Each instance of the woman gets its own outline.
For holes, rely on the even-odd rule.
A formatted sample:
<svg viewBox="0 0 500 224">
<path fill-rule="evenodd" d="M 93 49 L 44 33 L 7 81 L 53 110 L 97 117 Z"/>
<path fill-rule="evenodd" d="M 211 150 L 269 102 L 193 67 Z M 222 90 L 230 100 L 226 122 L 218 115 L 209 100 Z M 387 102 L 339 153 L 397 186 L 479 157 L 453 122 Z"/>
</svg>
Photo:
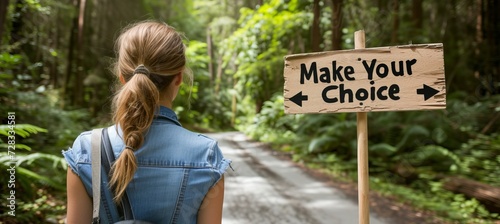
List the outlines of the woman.
<svg viewBox="0 0 500 224">
<path fill-rule="evenodd" d="M 115 72 L 121 84 L 121 88 L 116 93 L 113 100 L 113 117 L 115 124 L 107 129 L 116 160 L 111 170 L 111 177 L 109 184 L 113 192 L 107 188 L 101 198 L 100 223 L 112 223 L 119 220 L 116 204 L 121 201 L 124 192 L 127 192 L 135 219 L 158 223 L 221 223 L 224 188 L 223 174 L 231 162 L 224 158 L 215 141 L 203 135 L 193 133 L 181 127 L 172 108 L 172 103 L 176 97 L 186 69 L 185 47 L 180 34 L 166 24 L 148 21 L 127 27 L 117 40 L 117 61 L 115 65 Z M 92 218 L 92 201 L 90 132 L 84 132 L 75 141 L 72 148 L 63 154 L 69 165 L 67 176 L 67 222 L 71 224 L 76 223 L 90 223 Z"/>
</svg>

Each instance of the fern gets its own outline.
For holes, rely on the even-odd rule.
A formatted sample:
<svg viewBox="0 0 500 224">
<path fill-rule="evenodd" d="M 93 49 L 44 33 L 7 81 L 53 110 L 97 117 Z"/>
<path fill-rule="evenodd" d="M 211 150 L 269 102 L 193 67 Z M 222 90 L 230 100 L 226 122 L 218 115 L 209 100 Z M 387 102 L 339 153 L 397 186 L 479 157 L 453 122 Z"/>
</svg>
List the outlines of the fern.
<svg viewBox="0 0 500 224">
<path fill-rule="evenodd" d="M 24 138 L 28 137 L 32 134 L 36 134 L 40 132 L 47 132 L 47 130 L 43 128 L 29 124 L 16 124 L 15 126 L 7 125 L 0 125 L 0 135 L 9 136 L 10 136 L 9 131 L 12 131 L 12 126 L 16 135 L 18 135 Z M 16 143 L 15 146 L 16 149 L 23 149 L 28 151 L 32 151 L 30 146 L 24 144 Z M 0 148 L 2 148 L 7 149 L 10 145 L 6 144 L 0 138 Z"/>
<path fill-rule="evenodd" d="M 59 156 L 43 153 L 34 153 L 30 154 L 17 154 L 16 157 L 16 166 L 26 165 L 28 166 L 35 164 L 41 160 L 49 161 L 52 165 L 50 168 L 55 169 L 59 166 L 64 169 L 66 169 L 67 163 L 65 162 L 64 158 Z M 9 162 L 10 162 L 9 154 L 5 152 L 1 152 L 3 153 L 0 153 L 0 163 L 5 164 Z M 42 164 L 37 164 L 40 165 Z"/>
<path fill-rule="evenodd" d="M 416 150 L 405 155 L 409 162 L 410 160 L 412 165 L 418 165 L 423 166 L 427 165 L 432 166 L 434 170 L 439 171 L 453 171 L 453 172 L 466 169 L 466 167 L 458 155 L 446 148 L 440 146 L 434 145 L 429 145 L 420 147 Z"/>
<path fill-rule="evenodd" d="M 20 183 L 21 188 L 28 189 L 32 188 L 33 182 L 40 183 L 44 185 L 47 185 L 59 190 L 64 190 L 63 178 L 52 178 L 51 175 L 54 175 L 54 171 L 63 168 L 60 170 L 66 170 L 67 166 L 66 161 L 62 157 L 55 155 L 40 152 L 28 154 L 17 151 L 11 151 L 7 152 L 0 152 L 0 166 L 7 167 L 15 165 L 16 167 L 16 182 Z M 35 134 L 48 131 L 46 129 L 30 124 L 16 124 L 14 128 L 15 134 L 25 138 L 29 137 L 33 134 Z M 11 126 L 7 125 L 0 125 L 0 135 L 9 136 L 9 131 L 11 131 Z M 23 149 L 29 151 L 33 150 L 28 145 L 18 143 L 14 144 L 16 149 Z M 3 148 L 7 149 L 9 145 L 5 143 L 0 139 L 0 148 Z"/>
<path fill-rule="evenodd" d="M 309 145 L 308 150 L 310 153 L 324 151 L 325 147 L 326 148 L 333 143 L 335 143 L 339 140 L 336 138 L 325 135 L 320 136 L 320 137 L 312 139 L 312 140 Z"/>
<path fill-rule="evenodd" d="M 379 144 L 375 144 L 369 147 L 370 153 L 373 156 L 381 156 L 386 157 L 394 155 L 396 152 L 397 154 L 397 148 L 389 144 L 385 143 L 377 143 Z"/>
<path fill-rule="evenodd" d="M 411 144 L 411 140 L 421 138 L 428 138 L 430 135 L 429 131 L 425 127 L 418 125 L 417 125 L 409 127 L 407 130 L 404 131 L 404 135 L 395 147 L 399 149 L 403 148 L 409 144 L 410 142 Z"/>
<path fill-rule="evenodd" d="M 47 129 L 41 128 L 37 126 L 29 124 L 17 124 L 14 126 L 14 130 L 16 134 L 24 138 L 28 137 L 32 134 L 36 134 L 40 132 L 47 132 Z M 12 126 L 8 125 L 0 125 L 0 134 L 5 136 L 9 136 L 9 130 L 10 132 Z"/>
<path fill-rule="evenodd" d="M 16 145 L 15 143 L 15 148 L 18 149 L 23 149 L 29 151 L 31 151 L 31 147 L 27 146 L 29 145 L 21 144 L 17 143 Z M 6 149 L 10 146 L 8 144 L 2 143 L 0 143 L 0 148 L 2 148 Z M 1 138 L 0 141 L 1 142 Z"/>
</svg>

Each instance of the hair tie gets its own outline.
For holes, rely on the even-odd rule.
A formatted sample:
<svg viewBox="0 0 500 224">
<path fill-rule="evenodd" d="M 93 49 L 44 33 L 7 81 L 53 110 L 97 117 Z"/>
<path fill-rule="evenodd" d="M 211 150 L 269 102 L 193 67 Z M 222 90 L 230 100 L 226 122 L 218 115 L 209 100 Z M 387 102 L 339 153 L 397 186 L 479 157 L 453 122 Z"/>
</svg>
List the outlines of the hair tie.
<svg viewBox="0 0 500 224">
<path fill-rule="evenodd" d="M 150 75 L 150 73 L 148 69 L 142 64 L 135 68 L 133 75 L 134 73 L 134 75 L 139 73 L 142 74 L 143 74 L 149 77 Z"/>
<path fill-rule="evenodd" d="M 152 73 L 142 64 L 141 63 L 134 71 L 134 75 L 139 73 L 142 74 L 146 75 L 158 88 L 163 88 L 164 82 L 164 76 L 156 74 L 157 73 Z"/>
<path fill-rule="evenodd" d="M 134 151 L 134 149 L 133 148 L 129 146 L 125 146 L 125 149 L 128 149 Z"/>
</svg>

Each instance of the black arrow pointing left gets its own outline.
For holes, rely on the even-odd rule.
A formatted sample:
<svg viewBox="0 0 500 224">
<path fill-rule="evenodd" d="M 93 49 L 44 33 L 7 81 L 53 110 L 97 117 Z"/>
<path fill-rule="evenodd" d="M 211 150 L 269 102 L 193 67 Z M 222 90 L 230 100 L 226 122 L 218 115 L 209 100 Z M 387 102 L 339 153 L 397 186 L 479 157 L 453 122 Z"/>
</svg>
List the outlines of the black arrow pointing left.
<svg viewBox="0 0 500 224">
<path fill-rule="evenodd" d="M 290 100 L 299 106 L 302 107 L 302 101 L 306 101 L 308 100 L 308 96 L 306 95 L 302 95 L 302 91 L 298 93 L 297 94 L 290 98 Z"/>
</svg>

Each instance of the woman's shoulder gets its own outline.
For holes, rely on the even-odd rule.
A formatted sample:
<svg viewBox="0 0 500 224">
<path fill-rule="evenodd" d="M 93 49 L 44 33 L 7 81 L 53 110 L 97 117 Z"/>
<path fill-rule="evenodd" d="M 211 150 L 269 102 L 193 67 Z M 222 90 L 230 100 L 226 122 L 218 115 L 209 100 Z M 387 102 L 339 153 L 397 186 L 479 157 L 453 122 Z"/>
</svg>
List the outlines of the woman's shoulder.
<svg viewBox="0 0 500 224">
<path fill-rule="evenodd" d="M 218 147 L 218 142 L 212 138 L 211 138 L 204 134 L 195 132 L 185 129 L 183 130 L 186 130 L 185 141 L 182 141 L 186 144 L 194 144 L 192 145 L 196 147 L 194 148 L 205 148 L 209 150 L 213 150 L 213 149 Z"/>
<path fill-rule="evenodd" d="M 77 164 L 80 163 L 90 163 L 90 150 L 91 131 L 84 131 L 77 136 L 73 143 L 71 147 L 68 148 L 68 150 L 63 150 L 62 153 L 69 167 L 78 174 L 77 169 Z"/>
<path fill-rule="evenodd" d="M 148 137 L 154 139 L 158 140 L 162 142 L 176 143 L 190 145 L 195 145 L 200 146 L 205 145 L 208 147 L 215 145 L 217 141 L 209 137 L 204 134 L 192 131 L 180 126 L 170 126 L 160 126 L 152 127 L 152 131 L 151 129 L 149 134 L 148 132 Z"/>
</svg>

